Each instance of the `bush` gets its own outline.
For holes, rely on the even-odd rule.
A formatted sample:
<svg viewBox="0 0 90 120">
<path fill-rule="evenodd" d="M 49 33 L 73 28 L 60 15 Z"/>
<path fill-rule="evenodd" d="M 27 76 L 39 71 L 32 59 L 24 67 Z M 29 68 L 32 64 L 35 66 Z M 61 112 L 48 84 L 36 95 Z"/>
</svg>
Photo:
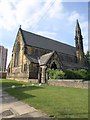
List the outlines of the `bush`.
<svg viewBox="0 0 90 120">
<path fill-rule="evenodd" d="M 90 70 L 87 70 L 87 73 L 84 79 L 87 80 L 89 80 L 90 82 Z"/>
<path fill-rule="evenodd" d="M 48 70 L 49 75 L 49 79 L 59 79 L 64 78 L 65 73 L 61 70 L 59 70 L 55 69 L 57 70 L 51 69 Z"/>
<path fill-rule="evenodd" d="M 80 78 L 81 79 L 85 79 L 87 72 L 87 70 L 83 69 L 78 69 L 80 70 L 75 70 L 75 71 Z"/>
<path fill-rule="evenodd" d="M 55 76 L 54 74 L 55 78 L 56 79 L 60 79 L 64 78 L 65 73 L 61 70 L 55 70 Z"/>
<path fill-rule="evenodd" d="M 81 69 L 75 70 L 69 69 L 64 71 L 60 70 L 55 69 L 57 70 L 52 69 L 48 69 L 47 71 L 49 75 L 49 79 L 64 79 L 62 78 L 71 79 L 79 79 L 90 80 L 90 70 Z"/>
<path fill-rule="evenodd" d="M 79 75 L 78 71 L 74 70 L 66 70 L 65 73 L 66 78 L 69 79 L 81 79 L 82 78 L 80 74 Z"/>
<path fill-rule="evenodd" d="M 67 79 L 85 79 L 89 78 L 90 71 L 83 69 L 79 69 L 77 70 L 67 70 L 65 71 L 65 75 Z"/>
<path fill-rule="evenodd" d="M 54 70 L 52 69 L 53 70 L 49 69 L 47 71 L 49 75 L 49 79 L 53 79 L 54 75 Z"/>
</svg>

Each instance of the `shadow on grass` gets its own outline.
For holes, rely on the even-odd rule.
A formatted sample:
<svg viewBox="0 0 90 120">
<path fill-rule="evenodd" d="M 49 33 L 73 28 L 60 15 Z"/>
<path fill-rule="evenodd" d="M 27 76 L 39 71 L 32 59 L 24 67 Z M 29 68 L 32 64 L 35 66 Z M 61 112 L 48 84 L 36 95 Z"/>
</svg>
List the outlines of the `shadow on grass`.
<svg viewBox="0 0 90 120">
<path fill-rule="evenodd" d="M 10 94 L 10 95 L 15 97 L 19 100 L 24 100 L 30 98 L 28 99 L 35 97 L 37 97 L 31 94 L 30 95 L 30 91 L 28 94 L 28 91 L 39 89 L 45 89 L 43 87 L 35 86 L 26 86 L 28 87 L 24 87 L 10 88 L 4 90 Z M 27 92 L 27 93 L 26 94 L 26 92 Z"/>
<path fill-rule="evenodd" d="M 86 113 L 68 113 L 70 114 L 65 113 L 61 113 L 61 115 L 76 115 L 87 114 L 88 115 L 87 111 Z"/>
<path fill-rule="evenodd" d="M 2 86 L 3 88 L 10 87 L 13 85 L 18 86 L 20 86 L 24 84 L 25 83 L 21 83 L 17 82 L 19 83 L 15 82 L 2 82 Z"/>
<path fill-rule="evenodd" d="M 83 119 L 84 117 L 83 116 L 85 116 L 87 115 L 87 117 L 85 117 L 86 118 L 88 118 L 89 113 L 88 112 L 80 113 L 68 113 L 62 112 L 61 111 L 60 116 L 62 116 L 66 118 L 72 118 L 72 116 L 78 116 L 76 117 L 80 117 L 81 115 Z"/>
</svg>

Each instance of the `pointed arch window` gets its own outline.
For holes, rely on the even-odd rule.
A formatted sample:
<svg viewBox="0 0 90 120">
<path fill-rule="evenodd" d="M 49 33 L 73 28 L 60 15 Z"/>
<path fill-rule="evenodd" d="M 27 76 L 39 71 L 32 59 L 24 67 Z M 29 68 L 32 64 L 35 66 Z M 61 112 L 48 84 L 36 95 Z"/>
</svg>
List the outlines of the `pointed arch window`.
<svg viewBox="0 0 90 120">
<path fill-rule="evenodd" d="M 14 67 L 18 66 L 19 65 L 20 55 L 20 45 L 19 41 L 16 45 L 15 49 L 15 53 L 14 62 Z"/>
<path fill-rule="evenodd" d="M 51 66 L 51 69 L 55 69 L 53 70 L 57 69 L 57 66 L 55 62 L 53 62 Z"/>
</svg>

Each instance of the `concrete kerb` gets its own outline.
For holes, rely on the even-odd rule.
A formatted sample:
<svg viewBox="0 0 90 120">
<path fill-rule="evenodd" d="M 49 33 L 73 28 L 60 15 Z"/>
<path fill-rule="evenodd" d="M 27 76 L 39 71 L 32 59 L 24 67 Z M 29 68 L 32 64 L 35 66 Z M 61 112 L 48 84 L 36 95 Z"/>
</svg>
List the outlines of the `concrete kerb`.
<svg viewBox="0 0 90 120">
<path fill-rule="evenodd" d="M 8 95 L 4 90 L 2 100 L 2 111 L 0 115 L 0 117 L 2 113 L 2 118 L 17 118 L 15 117 L 20 118 L 18 117 L 22 118 L 20 117 L 26 117 L 24 116 L 28 117 L 37 118 L 35 117 L 39 118 L 38 117 L 42 118 L 40 117 L 45 118 L 49 118 L 47 115 L 36 109 L 35 108 L 28 105 L 22 102 L 17 100 L 17 99 L 13 97 L 13 98 L 12 100 L 12 96 Z M 10 111 L 12 114 L 9 115 Z"/>
</svg>

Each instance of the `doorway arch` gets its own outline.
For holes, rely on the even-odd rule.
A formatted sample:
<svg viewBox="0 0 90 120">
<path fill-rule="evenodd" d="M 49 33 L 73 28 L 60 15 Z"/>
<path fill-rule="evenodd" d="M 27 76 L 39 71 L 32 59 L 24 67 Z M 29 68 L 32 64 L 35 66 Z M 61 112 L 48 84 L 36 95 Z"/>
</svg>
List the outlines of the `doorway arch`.
<svg viewBox="0 0 90 120">
<path fill-rule="evenodd" d="M 55 69 L 57 69 L 57 66 L 55 62 L 54 61 L 51 65 L 51 69 L 57 70 Z"/>
</svg>

